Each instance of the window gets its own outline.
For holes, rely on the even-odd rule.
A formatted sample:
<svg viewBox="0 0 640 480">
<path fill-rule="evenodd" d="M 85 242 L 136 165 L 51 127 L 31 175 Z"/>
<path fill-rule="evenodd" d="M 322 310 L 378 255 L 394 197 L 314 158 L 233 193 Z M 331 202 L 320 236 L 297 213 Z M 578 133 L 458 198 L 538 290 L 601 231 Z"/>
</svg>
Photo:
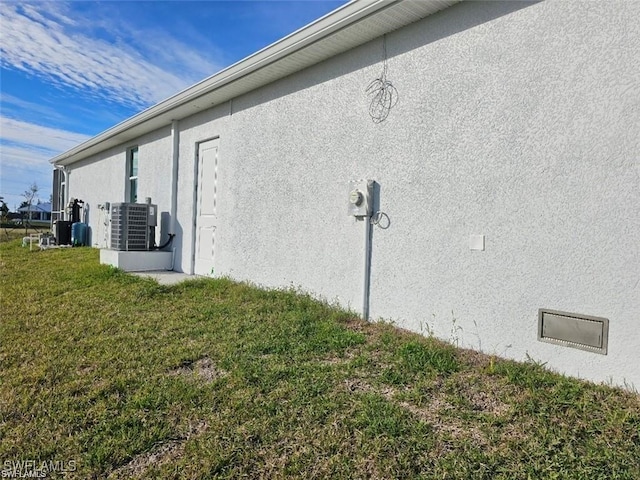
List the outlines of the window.
<svg viewBox="0 0 640 480">
<path fill-rule="evenodd" d="M 127 166 L 128 176 L 128 201 L 133 203 L 137 203 L 138 181 L 138 147 L 132 147 L 128 152 Z"/>
</svg>

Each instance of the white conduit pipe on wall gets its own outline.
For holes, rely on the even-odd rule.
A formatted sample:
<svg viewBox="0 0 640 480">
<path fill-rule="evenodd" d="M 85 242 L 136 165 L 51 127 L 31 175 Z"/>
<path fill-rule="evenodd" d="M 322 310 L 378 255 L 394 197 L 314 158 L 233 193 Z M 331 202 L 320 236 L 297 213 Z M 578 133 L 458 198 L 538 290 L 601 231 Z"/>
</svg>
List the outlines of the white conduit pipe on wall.
<svg viewBox="0 0 640 480">
<path fill-rule="evenodd" d="M 368 321 L 369 317 L 370 289 L 371 265 L 372 241 L 372 225 L 370 216 L 366 216 L 363 218 L 365 225 L 365 259 L 364 270 L 363 293 L 363 303 L 362 312 L 363 320 Z"/>
<path fill-rule="evenodd" d="M 179 151 L 179 124 L 178 120 L 172 120 L 171 128 L 172 142 L 172 161 L 171 184 L 171 195 L 170 218 L 170 223 L 169 234 L 174 236 L 175 241 L 176 227 L 177 201 L 178 181 Z M 175 254 L 176 247 L 173 245 L 172 252 L 172 257 L 171 270 L 174 270 Z"/>
<path fill-rule="evenodd" d="M 63 167 L 63 172 L 65 180 L 65 192 L 64 203 L 67 204 L 70 200 L 71 199 L 70 194 L 70 173 L 71 173 L 68 167 Z M 66 219 L 66 205 L 63 205 L 63 219 Z"/>
</svg>

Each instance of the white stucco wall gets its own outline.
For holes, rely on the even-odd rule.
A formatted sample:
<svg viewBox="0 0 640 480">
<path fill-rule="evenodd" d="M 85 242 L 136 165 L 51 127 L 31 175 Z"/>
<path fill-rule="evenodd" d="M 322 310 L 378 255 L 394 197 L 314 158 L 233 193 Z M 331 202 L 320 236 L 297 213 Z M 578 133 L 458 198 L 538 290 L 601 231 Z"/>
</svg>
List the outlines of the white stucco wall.
<svg viewBox="0 0 640 480">
<path fill-rule="evenodd" d="M 169 221 L 169 215 L 171 207 L 171 182 L 172 160 L 172 148 L 171 127 L 167 126 L 140 138 L 137 144 L 139 149 L 138 154 L 139 159 L 138 170 L 138 202 L 145 202 L 145 198 L 150 197 L 153 203 L 158 206 L 158 225 L 156 229 L 156 244 L 160 245 L 168 239 Z"/>
<path fill-rule="evenodd" d="M 108 202 L 124 201 L 126 183 L 125 179 L 126 165 L 126 154 L 124 149 L 114 148 L 96 156 L 72 165 L 68 169 L 69 199 L 74 198 L 84 201 L 85 209 L 85 219 L 89 225 L 89 244 L 95 246 L 103 246 L 108 240 L 108 217 L 104 208 L 100 209 L 99 205 L 103 205 Z"/>
<path fill-rule="evenodd" d="M 231 237 L 222 242 L 223 258 L 229 259 L 222 272 L 270 286 L 294 284 L 359 310 L 361 304 L 363 225 L 346 216 L 346 182 L 367 177 L 380 183 L 380 207 L 391 219 L 390 229 L 374 229 L 372 262 L 371 313 L 417 331 L 432 328 L 437 335 L 489 352 L 520 359 L 528 356 L 571 374 L 597 380 L 640 382 L 637 319 L 640 313 L 638 289 L 639 255 L 638 109 L 639 9 L 631 2 L 601 5 L 554 2 L 531 5 L 491 3 L 462 4 L 388 36 L 389 75 L 401 99 L 385 123 L 374 125 L 367 115 L 364 89 L 380 72 L 380 40 L 234 101 L 231 129 L 221 154 L 229 166 Z M 606 317 L 611 320 L 608 356 L 537 342 L 537 311 L 541 307 Z M 469 251 L 468 241 L 471 234 L 486 234 L 488 248 L 483 252 Z"/>
<path fill-rule="evenodd" d="M 523 8 L 420 47 L 390 61 L 390 72 L 420 71 L 422 82 L 397 82 L 403 100 L 379 133 L 380 142 L 388 146 L 390 160 L 373 174 L 382 186 L 382 208 L 392 217 L 393 227 L 385 231 L 377 230 L 372 275 L 372 312 L 419 330 L 421 321 L 431 325 L 440 337 L 457 337 L 466 345 L 520 359 L 527 355 L 570 374 L 598 380 L 630 381 L 640 386 L 640 336 L 639 243 L 640 179 L 639 175 L 640 129 L 640 39 L 639 5 L 631 2 L 595 3 L 547 2 Z M 607 317 L 611 320 L 608 356 L 536 342 L 537 309 L 542 307 Z M 439 36 L 438 32 L 454 31 L 464 21 L 503 7 L 499 4 L 460 5 L 390 37 L 389 50 Z M 471 252 L 467 244 L 470 233 L 487 235 L 486 252 Z M 394 167 L 394 159 L 414 160 L 410 169 Z M 403 251 L 402 257 L 384 254 L 389 251 Z M 460 330 L 452 336 L 453 318 Z"/>
<path fill-rule="evenodd" d="M 138 193 L 138 202 L 144 202 L 146 197 L 151 197 L 153 203 L 158 204 L 158 219 L 159 225 L 156 231 L 156 242 L 165 241 L 166 226 L 160 224 L 162 218 L 166 219 L 170 210 L 171 192 L 171 164 L 172 148 L 170 127 L 165 127 L 119 147 L 114 148 L 83 161 L 74 164 L 69 167 L 69 197 L 84 200 L 87 211 L 87 218 L 90 228 L 92 245 L 102 246 L 104 239 L 99 222 L 104 221 L 97 206 L 108 202 L 123 202 L 128 201 L 126 188 L 128 183 L 127 160 L 127 150 L 135 145 L 139 148 Z"/>
<path fill-rule="evenodd" d="M 560 371 L 597 381 L 630 382 L 640 387 L 639 271 L 640 205 L 640 2 L 549 2 L 530 4 L 518 2 L 472 2 L 458 5 L 387 36 L 389 78 L 397 89 L 400 100 L 385 123 L 375 125 L 368 116 L 367 84 L 381 73 L 382 39 L 378 40 L 180 122 L 176 269 L 191 272 L 197 143 L 215 137 L 221 138 L 218 176 L 219 225 L 216 231 L 216 273 L 273 287 L 296 286 L 358 311 L 362 308 L 364 224 L 346 215 L 348 180 L 368 178 L 379 182 L 378 206 L 392 221 L 388 229 L 373 228 L 370 314 L 417 331 L 432 329 L 439 337 L 514 359 L 532 358 Z M 541 307 L 610 318 L 609 351 L 607 356 L 537 342 L 537 311 Z M 163 212 L 169 210 L 171 142 L 169 129 L 140 140 L 140 199 L 150 195 Z M 86 195 L 106 200 L 93 177 L 103 172 L 100 189 L 123 196 L 124 180 L 104 180 L 125 165 L 124 147 L 101 161 L 73 169 L 72 196 L 79 177 L 87 178 Z M 486 251 L 470 251 L 468 241 L 471 234 L 486 234 Z"/>
</svg>

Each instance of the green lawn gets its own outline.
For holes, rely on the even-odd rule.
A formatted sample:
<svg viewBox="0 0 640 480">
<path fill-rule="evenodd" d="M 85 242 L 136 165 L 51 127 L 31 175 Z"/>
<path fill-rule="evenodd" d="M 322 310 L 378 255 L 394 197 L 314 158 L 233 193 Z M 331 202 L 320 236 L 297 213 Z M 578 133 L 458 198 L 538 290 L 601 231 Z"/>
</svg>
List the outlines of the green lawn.
<svg viewBox="0 0 640 480">
<path fill-rule="evenodd" d="M 381 324 L 362 324 L 354 315 L 291 291 L 265 291 L 226 280 L 193 280 L 170 288 L 98 264 L 98 250 L 88 248 L 30 251 L 15 241 L 0 245 L 1 312 L 0 331 L 0 470 L 26 462 L 49 462 L 51 478 L 67 469 L 66 478 L 486 478 L 523 479 L 572 478 L 589 479 L 640 478 L 640 397 L 634 393 L 558 376 L 537 365 L 498 360 Z"/>
</svg>

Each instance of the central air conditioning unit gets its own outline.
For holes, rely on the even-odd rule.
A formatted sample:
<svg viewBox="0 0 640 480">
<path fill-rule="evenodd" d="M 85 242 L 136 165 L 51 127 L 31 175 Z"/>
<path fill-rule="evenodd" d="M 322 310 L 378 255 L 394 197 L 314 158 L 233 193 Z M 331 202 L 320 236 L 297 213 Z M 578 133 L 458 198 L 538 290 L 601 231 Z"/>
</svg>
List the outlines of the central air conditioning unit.
<svg viewBox="0 0 640 480">
<path fill-rule="evenodd" d="M 155 228 L 157 224 L 157 206 L 149 203 L 112 203 L 110 208 L 111 218 L 111 228 L 110 247 L 112 250 L 127 251 L 147 251 L 153 248 L 155 240 Z"/>
</svg>

